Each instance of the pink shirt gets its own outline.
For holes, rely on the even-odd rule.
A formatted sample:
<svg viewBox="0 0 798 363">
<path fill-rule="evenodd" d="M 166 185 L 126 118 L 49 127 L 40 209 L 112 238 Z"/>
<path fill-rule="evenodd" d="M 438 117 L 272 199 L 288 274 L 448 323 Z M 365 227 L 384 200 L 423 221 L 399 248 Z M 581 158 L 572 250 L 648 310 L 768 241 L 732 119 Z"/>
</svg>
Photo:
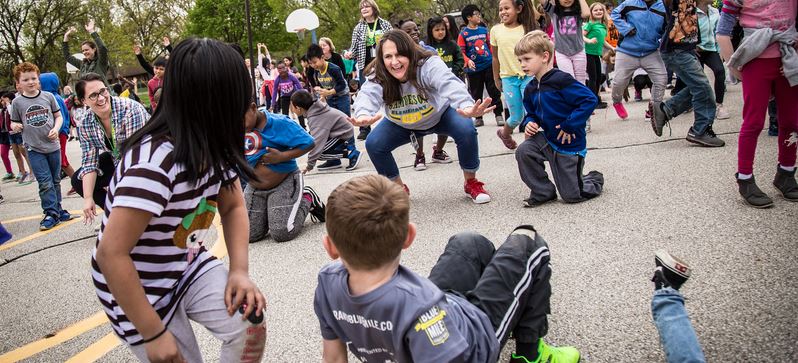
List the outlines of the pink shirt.
<svg viewBox="0 0 798 363">
<path fill-rule="evenodd" d="M 798 1 L 794 0 L 744 0 L 744 5 L 740 12 L 739 23 L 744 28 L 752 28 L 757 29 L 766 28 L 770 28 L 775 30 L 784 31 L 791 27 L 795 27 L 796 15 L 798 11 Z M 776 58 L 781 57 L 778 43 L 772 43 L 760 56 L 760 58 Z"/>
</svg>

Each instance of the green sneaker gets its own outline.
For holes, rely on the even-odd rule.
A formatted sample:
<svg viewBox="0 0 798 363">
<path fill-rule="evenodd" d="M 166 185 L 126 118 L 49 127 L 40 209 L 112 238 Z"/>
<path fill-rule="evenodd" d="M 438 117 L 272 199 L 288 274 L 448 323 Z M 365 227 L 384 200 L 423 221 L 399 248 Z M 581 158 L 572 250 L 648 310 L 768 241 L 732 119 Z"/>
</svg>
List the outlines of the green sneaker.
<svg viewBox="0 0 798 363">
<path fill-rule="evenodd" d="M 580 356 L 579 351 L 575 348 L 570 346 L 556 347 L 547 345 L 542 339 L 540 339 L 538 349 L 538 358 L 533 361 L 531 361 L 522 356 L 517 356 L 514 352 L 511 356 L 511 362 L 518 363 L 578 363 L 580 360 Z"/>
</svg>

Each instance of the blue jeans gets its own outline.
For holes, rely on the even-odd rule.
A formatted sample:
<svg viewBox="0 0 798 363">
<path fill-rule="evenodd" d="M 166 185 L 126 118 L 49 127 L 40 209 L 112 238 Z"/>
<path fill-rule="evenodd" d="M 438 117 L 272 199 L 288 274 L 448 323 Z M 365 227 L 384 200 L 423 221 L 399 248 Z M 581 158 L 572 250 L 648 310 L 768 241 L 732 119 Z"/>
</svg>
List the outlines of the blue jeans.
<svg viewBox="0 0 798 363">
<path fill-rule="evenodd" d="M 370 158 L 378 173 L 393 180 L 399 176 L 399 171 L 391 151 L 410 142 L 410 134 L 414 133 L 419 136 L 435 133 L 452 137 L 456 144 L 460 166 L 463 171 L 475 173 L 479 168 L 480 162 L 479 157 L 477 131 L 471 120 L 458 114 L 454 108 L 449 107 L 442 115 L 438 123 L 429 129 L 425 130 L 410 130 L 396 124 L 387 119 L 383 119 L 371 132 L 366 139 L 366 148 Z"/>
<path fill-rule="evenodd" d="M 60 150 L 45 154 L 37 152 L 32 150 L 28 150 L 29 159 L 32 171 L 38 183 L 39 189 L 39 196 L 41 200 L 41 205 L 45 215 L 51 215 L 57 219 L 62 211 L 60 183 L 61 161 Z"/>
<path fill-rule="evenodd" d="M 504 94 L 505 100 L 508 106 L 510 115 L 507 123 L 509 127 L 513 128 L 519 125 L 525 116 L 525 111 L 523 101 L 524 90 L 532 79 L 532 77 L 528 76 L 521 78 L 514 76 L 510 77 L 505 77 L 501 78 L 502 84 L 502 93 Z"/>
<path fill-rule="evenodd" d="M 692 106 L 694 110 L 695 120 L 692 128 L 697 136 L 703 135 L 714 122 L 716 111 L 714 92 L 695 53 L 691 51 L 675 50 L 671 52 L 661 54 L 663 60 L 668 68 L 676 73 L 679 80 L 687 86 L 664 103 L 667 112 L 670 117 L 675 117 L 687 111 Z"/>
<path fill-rule="evenodd" d="M 330 107 L 338 110 L 342 112 L 348 116 L 351 116 L 350 95 L 345 95 L 343 96 L 336 96 L 327 98 L 327 103 Z"/>
<path fill-rule="evenodd" d="M 705 363 L 705 358 L 684 306 L 684 299 L 677 290 L 670 288 L 665 288 L 656 290 L 652 299 L 652 313 L 654 321 L 660 336 L 661 343 L 665 352 L 667 362 L 672 363 Z"/>
</svg>

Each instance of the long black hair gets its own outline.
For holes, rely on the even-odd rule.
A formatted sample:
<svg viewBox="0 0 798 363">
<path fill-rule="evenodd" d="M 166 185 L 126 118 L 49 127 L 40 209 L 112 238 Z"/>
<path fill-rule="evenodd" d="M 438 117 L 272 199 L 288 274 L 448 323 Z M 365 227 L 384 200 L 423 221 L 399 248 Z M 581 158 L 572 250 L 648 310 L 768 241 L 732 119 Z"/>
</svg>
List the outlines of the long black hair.
<svg viewBox="0 0 798 363">
<path fill-rule="evenodd" d="M 190 38 L 183 41 L 171 52 L 164 76 L 161 98 L 155 113 L 147 124 L 123 143 L 123 152 L 142 142 L 145 135 L 151 135 L 153 140 L 169 140 L 174 144 L 173 161 L 183 165 L 189 181 L 195 184 L 210 170 L 223 177 L 228 169 L 233 168 L 248 178 L 255 178 L 254 172 L 244 157 L 244 117 L 253 101 L 251 81 L 242 57 L 231 46 L 216 40 L 205 38 Z"/>
<path fill-rule="evenodd" d="M 575 0 L 573 4 L 570 8 L 566 9 L 560 4 L 560 0 L 555 0 L 555 4 L 554 11 L 558 18 L 568 15 L 576 14 L 577 17 L 581 18 L 581 5 L 579 0 Z M 606 14 L 606 8 L 605 11 Z"/>
<path fill-rule="evenodd" d="M 447 31 L 450 40 L 457 41 L 459 34 L 459 30 L 455 17 L 451 15 L 444 15 L 444 16 L 447 20 L 449 24 L 449 28 L 448 26 Z"/>
<path fill-rule="evenodd" d="M 427 43 L 430 44 L 446 43 L 451 39 L 447 28 L 443 39 L 439 41 L 434 38 L 433 33 L 433 28 L 440 24 L 445 24 L 443 18 L 435 16 L 437 17 L 432 17 L 428 19 L 427 26 Z"/>
</svg>

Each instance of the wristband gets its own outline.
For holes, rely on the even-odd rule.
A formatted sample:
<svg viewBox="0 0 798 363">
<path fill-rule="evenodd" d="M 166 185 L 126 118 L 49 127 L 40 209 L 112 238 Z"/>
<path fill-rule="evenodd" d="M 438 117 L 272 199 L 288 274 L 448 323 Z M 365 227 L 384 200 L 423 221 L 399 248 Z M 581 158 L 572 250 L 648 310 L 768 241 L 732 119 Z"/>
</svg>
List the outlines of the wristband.
<svg viewBox="0 0 798 363">
<path fill-rule="evenodd" d="M 161 336 L 167 331 L 167 327 L 165 325 L 164 329 L 154 336 L 148 339 L 143 339 L 142 342 L 144 343 L 148 343 L 153 341 L 157 339 Z"/>
</svg>

